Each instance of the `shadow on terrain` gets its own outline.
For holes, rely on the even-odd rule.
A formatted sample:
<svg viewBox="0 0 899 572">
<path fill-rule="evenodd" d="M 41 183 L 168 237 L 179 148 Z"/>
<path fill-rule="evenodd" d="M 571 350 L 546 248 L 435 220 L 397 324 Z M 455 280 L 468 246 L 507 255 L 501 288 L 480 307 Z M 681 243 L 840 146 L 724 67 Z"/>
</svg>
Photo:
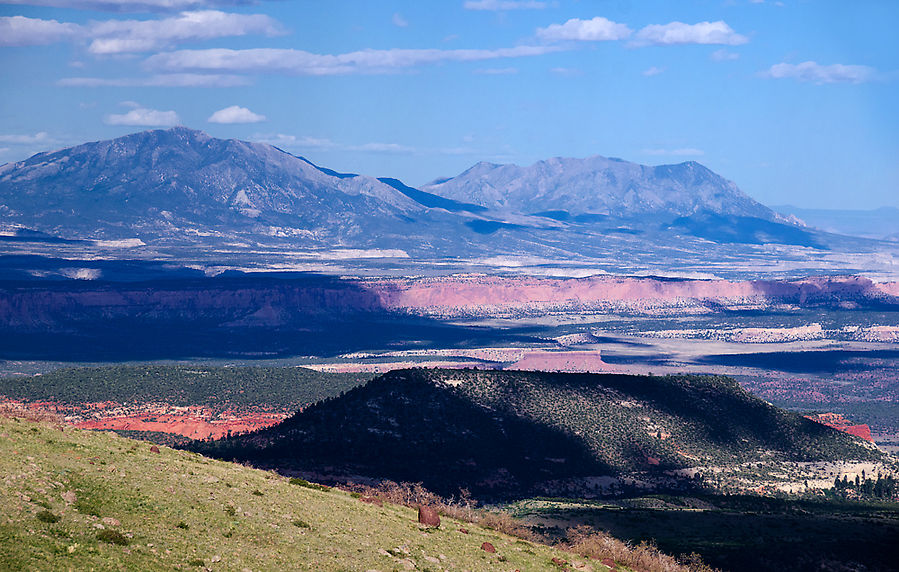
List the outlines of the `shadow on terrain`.
<svg viewBox="0 0 899 572">
<path fill-rule="evenodd" d="M 872 359 L 893 360 L 899 359 L 899 350 L 877 350 L 865 351 L 843 350 L 819 350 L 816 351 L 766 352 L 738 354 L 722 354 L 699 357 L 694 362 L 702 364 L 748 367 L 775 370 L 793 373 L 834 373 L 844 371 L 863 371 L 877 369 L 882 366 L 865 362 Z"/>
<path fill-rule="evenodd" d="M 597 460 L 578 438 L 554 427 L 479 404 L 425 379 L 408 370 L 393 372 L 335 398 L 313 405 L 274 427 L 243 436 L 212 442 L 196 443 L 189 448 L 204 454 L 229 460 L 233 459 L 290 474 L 312 475 L 319 480 L 352 481 L 352 475 L 420 483 L 430 490 L 445 496 L 457 495 L 465 488 L 482 501 L 497 498 L 524 498 L 532 494 L 535 485 L 549 480 L 599 474 L 610 474 L 611 467 Z"/>
<path fill-rule="evenodd" d="M 268 358 L 301 355 L 334 355 L 351 351 L 487 345 L 530 338 L 484 328 L 458 326 L 385 309 L 377 295 L 355 282 L 324 275 L 298 273 L 273 275 L 224 274 L 213 278 L 184 277 L 177 273 L 164 279 L 127 282 L 91 280 L 0 281 L 0 357 L 10 359 L 79 361 L 112 361 L 196 357 Z"/>
<path fill-rule="evenodd" d="M 428 488 L 446 496 L 465 488 L 482 500 L 565 493 L 579 496 L 604 493 L 580 477 L 639 474 L 662 477 L 665 469 L 692 466 L 676 449 L 682 447 L 723 465 L 758 459 L 759 449 L 769 450 L 776 459 L 808 460 L 876 457 L 839 431 L 772 407 L 743 391 L 732 379 L 694 376 L 665 377 L 503 371 L 410 369 L 390 372 L 342 395 L 310 407 L 271 428 L 217 442 L 198 443 L 195 449 L 205 454 L 291 473 L 301 472 L 313 480 L 351 480 L 352 475 L 422 483 Z M 642 416 L 664 413 L 677 437 L 674 446 L 647 431 Z M 703 486 L 701 480 L 664 478 L 668 490 L 696 490 Z M 640 403 L 642 407 L 621 407 L 624 402 Z"/>
<path fill-rule="evenodd" d="M 720 569 L 735 572 L 770 570 L 818 571 L 823 570 L 858 570 L 881 571 L 893 570 L 899 559 L 899 546 L 894 542 L 899 535 L 899 513 L 894 505 L 787 500 L 757 497 L 699 497 L 706 510 L 695 510 L 682 505 L 698 499 L 659 497 L 665 501 L 679 506 L 666 506 L 662 509 L 603 507 L 554 508 L 536 515 L 570 526 L 585 524 L 604 530 L 618 538 L 635 542 L 654 540 L 660 549 L 669 554 L 699 553 L 705 562 Z"/>
</svg>

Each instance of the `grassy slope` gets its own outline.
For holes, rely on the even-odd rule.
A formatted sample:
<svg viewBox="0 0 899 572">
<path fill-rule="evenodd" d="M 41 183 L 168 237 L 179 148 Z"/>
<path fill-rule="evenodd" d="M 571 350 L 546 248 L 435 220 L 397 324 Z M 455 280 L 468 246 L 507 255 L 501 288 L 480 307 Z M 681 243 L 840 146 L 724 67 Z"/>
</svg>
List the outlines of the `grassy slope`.
<svg viewBox="0 0 899 572">
<path fill-rule="evenodd" d="M 550 560 L 555 556 L 570 560 L 572 555 L 446 518 L 439 530 L 427 533 L 419 529 L 413 509 L 387 504 L 381 507 L 362 503 L 342 491 L 321 492 L 289 484 L 285 477 L 162 447 L 160 453 L 151 452 L 150 444 L 106 434 L 56 428 L 47 424 L 0 417 L 0 546 L 0 570 L 96 569 L 167 570 L 204 565 L 214 570 L 385 570 L 404 569 L 403 557 L 413 561 L 418 569 L 525 570 L 559 570 Z M 102 518 L 115 518 L 120 524 L 104 525 L 128 537 L 127 547 L 101 541 L 97 537 Z M 43 522 L 36 516 L 46 509 L 61 519 L 56 523 Z M 488 554 L 479 548 L 487 540 L 497 548 L 497 554 Z M 463 526 L 471 531 L 466 535 L 458 531 Z"/>
</svg>

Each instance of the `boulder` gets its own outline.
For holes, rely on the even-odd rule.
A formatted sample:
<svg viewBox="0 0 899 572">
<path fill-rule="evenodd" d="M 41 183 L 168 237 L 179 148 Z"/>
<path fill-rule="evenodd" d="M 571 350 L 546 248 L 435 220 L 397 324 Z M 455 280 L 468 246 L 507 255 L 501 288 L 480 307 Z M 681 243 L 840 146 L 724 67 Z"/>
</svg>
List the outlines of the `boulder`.
<svg viewBox="0 0 899 572">
<path fill-rule="evenodd" d="M 418 512 L 418 522 L 423 525 L 431 527 L 440 527 L 440 518 L 436 510 L 431 507 L 420 505 Z"/>
<path fill-rule="evenodd" d="M 481 549 L 489 553 L 495 553 L 496 551 L 495 547 L 489 542 L 485 542 L 481 545 Z"/>
</svg>

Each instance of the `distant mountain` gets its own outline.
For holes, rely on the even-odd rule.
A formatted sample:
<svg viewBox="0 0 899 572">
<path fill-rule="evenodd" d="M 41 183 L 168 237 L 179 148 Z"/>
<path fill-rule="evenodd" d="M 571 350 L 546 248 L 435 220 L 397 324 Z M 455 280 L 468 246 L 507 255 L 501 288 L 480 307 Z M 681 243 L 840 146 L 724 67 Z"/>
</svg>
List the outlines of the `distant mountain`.
<svg viewBox="0 0 899 572">
<path fill-rule="evenodd" d="M 695 162 L 651 167 L 600 157 L 546 160 L 527 167 L 479 163 L 459 176 L 416 189 L 390 176 L 379 178 L 335 171 L 267 144 L 218 139 L 183 126 L 165 130 L 153 130 L 36 155 L 26 160 L 0 166 L 0 253 L 86 259 L 115 258 L 183 261 L 194 268 L 229 266 L 239 268 L 291 269 L 355 259 L 352 271 L 404 267 L 403 273 L 481 271 L 482 261 L 502 261 L 507 255 L 546 264 L 586 263 L 621 273 L 682 271 L 706 266 L 709 260 L 726 261 L 722 271 L 731 271 L 733 260 L 745 261 L 734 271 L 760 263 L 763 269 L 774 252 L 764 246 L 773 243 L 827 250 L 855 251 L 875 248 L 863 240 L 829 236 L 793 223 L 745 195 L 732 183 Z M 776 252 L 780 267 L 786 258 L 807 267 L 808 252 L 794 248 Z M 20 271 L 37 276 L 46 273 L 29 262 Z M 440 268 L 420 264 L 440 259 Z"/>
<path fill-rule="evenodd" d="M 737 186 L 698 163 L 692 161 L 674 165 L 647 166 L 612 158 L 595 156 L 584 159 L 557 158 L 541 161 L 527 167 L 510 164 L 501 165 L 481 162 L 456 177 L 436 181 L 422 188 L 426 191 L 453 199 L 494 209 L 524 213 L 548 212 L 556 218 L 568 215 L 602 215 L 625 218 L 647 215 L 661 215 L 673 218 L 705 213 L 761 218 L 767 220 L 779 220 L 778 214 L 741 192 Z"/>
<path fill-rule="evenodd" d="M 364 243 L 366 234 L 384 235 L 422 215 L 428 208 L 393 186 L 371 177 L 336 173 L 266 144 L 212 138 L 202 132 L 180 127 L 149 131 L 33 156 L 27 160 L 0 166 L 0 210 L 7 225 L 16 223 L 33 230 L 55 235 L 97 238 L 141 237 L 149 239 L 231 235 L 239 232 L 274 238 L 292 238 L 298 243 L 338 246 L 345 242 Z"/>
<path fill-rule="evenodd" d="M 665 471 L 701 466 L 731 466 L 763 458 L 778 462 L 881 458 L 881 454 L 855 438 L 763 402 L 741 389 L 735 381 L 721 377 L 683 376 L 640 376 L 498 371 L 417 369 L 391 372 L 341 396 L 307 408 L 274 427 L 224 441 L 195 445 L 200 452 L 286 470 L 326 470 L 335 473 L 421 482 L 430 489 L 453 495 L 460 487 L 484 495 L 554 494 L 559 482 L 602 476 L 642 475 L 644 479 L 668 480 Z"/>
<path fill-rule="evenodd" d="M 893 207 L 883 207 L 867 210 L 811 209 L 797 207 L 790 205 L 772 206 L 775 211 L 784 215 L 796 217 L 808 225 L 832 233 L 877 239 L 899 241 L 899 208 Z"/>
</svg>

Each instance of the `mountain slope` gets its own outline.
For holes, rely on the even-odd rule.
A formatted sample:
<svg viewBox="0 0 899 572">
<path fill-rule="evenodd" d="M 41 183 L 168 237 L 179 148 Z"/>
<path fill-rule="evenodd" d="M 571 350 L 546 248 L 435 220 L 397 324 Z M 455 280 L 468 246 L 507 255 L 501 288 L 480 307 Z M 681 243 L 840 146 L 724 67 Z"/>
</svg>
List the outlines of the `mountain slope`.
<svg viewBox="0 0 899 572">
<path fill-rule="evenodd" d="M 409 370 L 391 372 L 341 396 L 306 409 L 274 427 L 221 442 L 198 445 L 200 451 L 227 458 L 236 458 L 283 468 L 337 467 L 347 473 L 423 482 L 427 487 L 450 495 L 465 487 L 478 494 L 510 496 L 551 492 L 553 481 L 604 475 L 663 475 L 663 471 L 713 465 L 735 465 L 760 459 L 780 462 L 880 458 L 880 454 L 849 436 L 770 405 L 748 394 L 729 378 L 688 376 L 666 377 L 465 370 Z"/>
<path fill-rule="evenodd" d="M 423 214 L 428 208 L 387 184 L 371 177 L 337 174 L 266 144 L 216 139 L 198 131 L 177 127 L 166 130 L 149 131 L 33 156 L 25 161 L 0 166 L 0 208 L 7 224 L 17 223 L 43 232 L 78 237 L 142 237 L 153 238 L 192 235 L 228 235 L 236 231 L 293 238 L 298 242 L 334 244 L 373 232 L 379 232 Z"/>
<path fill-rule="evenodd" d="M 617 159 L 594 156 L 585 159 L 555 158 L 538 162 L 526 168 L 512 164 L 500 165 L 481 162 L 455 177 L 426 185 L 423 190 L 449 198 L 500 210 L 531 213 L 550 211 L 563 212 L 572 215 L 597 214 L 625 218 L 643 215 L 688 216 L 703 212 L 756 217 L 768 220 L 777 220 L 777 214 L 740 191 L 734 183 L 726 180 L 700 164 L 692 161 L 675 165 L 645 166 Z"/>
</svg>

